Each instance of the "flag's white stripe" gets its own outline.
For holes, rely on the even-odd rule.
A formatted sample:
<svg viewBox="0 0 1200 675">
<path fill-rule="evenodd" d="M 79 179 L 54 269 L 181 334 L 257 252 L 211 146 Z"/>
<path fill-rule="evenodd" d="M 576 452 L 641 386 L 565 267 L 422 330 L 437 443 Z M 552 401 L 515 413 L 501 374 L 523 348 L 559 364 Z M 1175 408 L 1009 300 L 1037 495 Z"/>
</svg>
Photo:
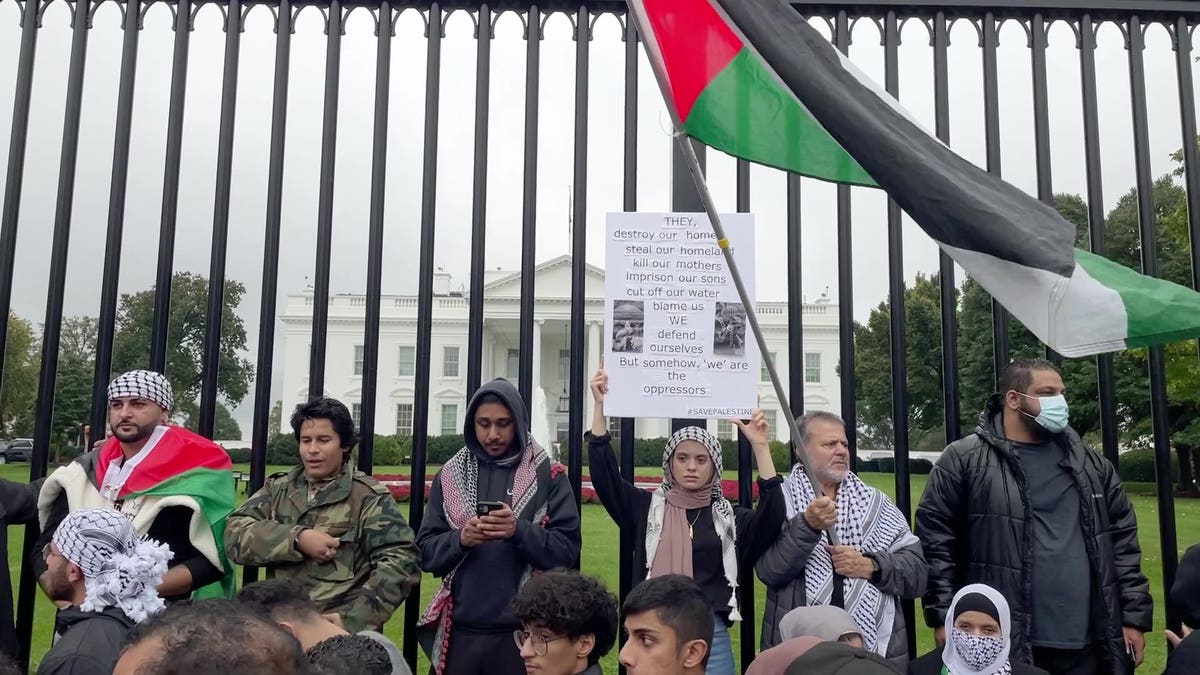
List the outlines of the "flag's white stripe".
<svg viewBox="0 0 1200 675">
<path fill-rule="evenodd" d="M 1038 338 L 1064 356 L 1081 356 L 1124 349 L 1128 324 L 1124 302 L 1118 292 L 1101 284 L 1077 263 L 1073 274 L 1069 279 L 1045 270 L 1028 267 L 979 252 L 943 245 L 943 249 Z"/>
</svg>

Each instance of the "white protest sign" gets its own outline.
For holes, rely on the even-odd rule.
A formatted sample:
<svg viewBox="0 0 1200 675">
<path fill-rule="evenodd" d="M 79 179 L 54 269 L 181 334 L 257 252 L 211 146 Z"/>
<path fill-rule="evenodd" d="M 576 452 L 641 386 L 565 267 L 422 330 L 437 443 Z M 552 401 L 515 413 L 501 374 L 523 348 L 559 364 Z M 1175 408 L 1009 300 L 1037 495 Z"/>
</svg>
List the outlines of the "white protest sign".
<svg viewBox="0 0 1200 675">
<path fill-rule="evenodd" d="M 608 213 L 606 235 L 606 328 L 605 367 L 609 375 L 610 390 L 605 399 L 605 414 L 612 417 L 748 418 L 757 404 L 757 388 L 760 375 L 758 350 L 735 286 L 706 213 Z M 755 298 L 754 242 L 753 215 L 740 213 L 721 216 L 740 273 L 750 298 Z"/>
</svg>

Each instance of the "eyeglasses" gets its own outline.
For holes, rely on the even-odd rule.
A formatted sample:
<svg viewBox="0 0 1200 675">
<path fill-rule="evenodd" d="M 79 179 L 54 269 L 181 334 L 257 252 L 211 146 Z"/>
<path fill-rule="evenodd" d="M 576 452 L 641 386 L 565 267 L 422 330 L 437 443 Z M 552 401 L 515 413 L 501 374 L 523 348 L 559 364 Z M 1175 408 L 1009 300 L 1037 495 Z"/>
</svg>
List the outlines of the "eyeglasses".
<svg viewBox="0 0 1200 675">
<path fill-rule="evenodd" d="M 527 641 L 531 642 L 535 653 L 538 657 L 547 655 L 549 643 L 568 637 L 564 635 L 558 637 L 550 638 L 540 635 L 538 635 L 519 629 L 514 631 L 513 636 L 514 641 L 519 649 L 523 649 Z"/>
<path fill-rule="evenodd" d="M 52 547 L 52 543 L 47 543 L 42 550 L 42 557 L 44 562 L 49 562 L 49 559 L 54 556 L 57 555 L 61 556 L 61 554 L 55 552 Z"/>
</svg>

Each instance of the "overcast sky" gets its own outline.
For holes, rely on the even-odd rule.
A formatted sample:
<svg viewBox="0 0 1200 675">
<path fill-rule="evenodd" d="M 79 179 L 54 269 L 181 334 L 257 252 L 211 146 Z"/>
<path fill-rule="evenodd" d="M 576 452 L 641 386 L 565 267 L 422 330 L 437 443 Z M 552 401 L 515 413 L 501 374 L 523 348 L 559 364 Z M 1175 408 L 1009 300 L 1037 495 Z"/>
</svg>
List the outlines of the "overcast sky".
<svg viewBox="0 0 1200 675">
<path fill-rule="evenodd" d="M 65 308 L 66 315 L 97 315 L 108 207 L 121 42 L 120 7 L 106 2 L 98 8 L 89 41 Z M 250 357 L 257 346 L 275 38 L 268 9 L 255 6 L 242 33 L 227 274 L 248 286 L 239 312 L 248 325 Z M 59 161 L 70 37 L 68 4 L 52 1 L 39 34 L 12 309 L 39 324 L 43 320 Z M 170 9 L 158 2 L 147 13 L 139 45 L 120 287 L 121 293 L 145 289 L 154 284 L 173 38 Z M 331 292 L 365 292 L 376 43 L 372 15 L 358 9 L 348 19 L 342 50 Z M 311 6 L 301 13 L 293 40 L 285 169 L 279 300 L 304 288 L 315 264 L 325 46 L 322 16 Z M 422 18 L 412 10 L 401 15 L 393 48 L 383 293 L 415 293 L 417 278 L 426 65 Z M 472 193 L 476 43 L 471 18 L 461 11 L 450 18 L 442 45 L 435 258 L 460 284 L 468 284 Z M 224 39 L 218 7 L 204 5 L 191 38 L 175 269 L 209 273 Z M 524 133 L 525 48 L 520 18 L 510 13 L 500 18 L 492 48 L 486 258 L 488 267 L 519 267 Z M 575 50 L 569 18 L 557 14 L 549 19 L 541 52 L 537 260 L 568 253 L 569 198 L 573 167 Z M 597 22 L 590 47 L 587 212 L 588 261 L 603 266 L 604 213 L 622 208 L 624 46 L 618 21 L 608 15 Z M 1107 23 L 1100 32 L 1097 57 L 1105 209 L 1134 184 L 1128 57 L 1119 28 Z M 1086 193 L 1078 55 L 1072 30 L 1060 22 L 1051 29 L 1048 68 L 1054 191 Z M 999 60 L 1003 176 L 1020 188 L 1035 193 L 1032 90 L 1025 29 L 1011 21 L 1002 27 Z M 960 21 L 950 34 L 951 146 L 981 167 L 985 162 L 982 67 L 976 28 Z M 639 69 L 638 208 L 656 212 L 669 209 L 669 119 L 645 58 Z M 757 219 L 757 285 L 759 300 L 785 300 L 785 178 L 779 171 L 754 167 L 751 181 L 752 209 Z M 1152 168 L 1156 177 L 1172 168 L 1169 155 L 1181 146 L 1175 61 L 1166 30 L 1154 25 L 1147 35 L 1146 67 Z M 854 189 L 854 314 L 861 320 L 887 295 L 886 202 L 879 191 Z M 804 293 L 810 301 L 826 289 L 837 298 L 835 187 L 805 179 L 802 194 Z M 926 28 L 914 20 L 904 27 L 900 52 L 900 99 L 919 119 L 933 129 L 932 53 Z M 18 4 L 0 0 L 0 157 L 7 157 L 19 40 Z M 936 246 L 908 221 L 904 230 L 905 278 L 937 270 Z M 883 53 L 877 28 L 865 20 L 854 29 L 851 59 L 882 82 Z M 710 151 L 709 178 L 719 209 L 734 209 L 734 161 Z M 249 433 L 251 394 L 235 414 Z"/>
</svg>

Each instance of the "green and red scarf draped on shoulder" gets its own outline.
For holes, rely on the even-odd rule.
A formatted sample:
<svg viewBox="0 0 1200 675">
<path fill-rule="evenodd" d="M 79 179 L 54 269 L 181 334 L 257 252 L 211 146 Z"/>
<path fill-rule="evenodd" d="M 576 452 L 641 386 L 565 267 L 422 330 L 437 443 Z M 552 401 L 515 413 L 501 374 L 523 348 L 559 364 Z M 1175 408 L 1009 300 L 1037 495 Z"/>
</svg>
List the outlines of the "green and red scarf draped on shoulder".
<svg viewBox="0 0 1200 675">
<path fill-rule="evenodd" d="M 1100 256 L 1075 248 L 1076 227 L 1047 205 L 962 158 L 926 130 L 890 96 L 854 66 L 784 0 L 626 0 L 678 130 L 734 156 L 809 177 L 846 184 L 882 188 L 947 253 L 1042 341 L 1064 356 L 1080 356 L 1200 337 L 1200 293 L 1176 284 L 1146 276 Z"/>
<path fill-rule="evenodd" d="M 117 498 L 123 500 L 141 497 L 187 497 L 195 501 L 203 518 L 209 525 L 225 575 L 219 584 L 211 584 L 195 591 L 194 597 L 231 597 L 234 589 L 233 569 L 224 554 L 223 537 L 227 516 L 234 510 L 235 490 L 230 457 L 224 449 L 210 440 L 182 428 L 171 426 L 163 435 L 152 451 L 140 462 L 121 488 Z M 110 464 L 122 455 L 120 444 L 114 436 L 97 453 L 96 478 L 102 482 Z"/>
</svg>

